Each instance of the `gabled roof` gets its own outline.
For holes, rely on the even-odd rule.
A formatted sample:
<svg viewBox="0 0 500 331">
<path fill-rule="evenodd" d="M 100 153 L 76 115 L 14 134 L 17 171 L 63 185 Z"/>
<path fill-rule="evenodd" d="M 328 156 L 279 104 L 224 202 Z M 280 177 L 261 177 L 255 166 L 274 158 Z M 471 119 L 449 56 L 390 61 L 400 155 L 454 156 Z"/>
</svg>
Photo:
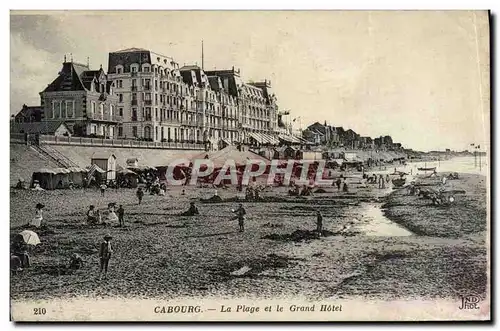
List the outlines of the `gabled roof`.
<svg viewBox="0 0 500 331">
<path fill-rule="evenodd" d="M 63 62 L 63 67 L 58 76 L 43 92 L 66 91 L 73 91 L 90 90 L 91 82 L 99 79 L 101 75 L 105 74 L 102 68 L 98 70 L 89 70 L 88 66 L 74 62 Z"/>
<path fill-rule="evenodd" d="M 23 105 L 23 108 L 14 116 L 19 117 L 29 118 L 33 116 L 35 116 L 36 117 L 40 115 L 43 110 L 41 106 L 29 106 Z"/>
<path fill-rule="evenodd" d="M 102 159 L 108 160 L 111 156 L 115 158 L 116 160 L 116 156 L 113 154 L 108 154 L 100 152 L 97 152 L 92 155 L 91 159 L 97 159 L 104 160 Z"/>
<path fill-rule="evenodd" d="M 113 52 L 114 53 L 122 53 L 133 52 L 144 51 L 148 51 L 148 50 L 141 48 L 137 48 L 133 47 L 131 48 L 120 50 Z"/>
</svg>

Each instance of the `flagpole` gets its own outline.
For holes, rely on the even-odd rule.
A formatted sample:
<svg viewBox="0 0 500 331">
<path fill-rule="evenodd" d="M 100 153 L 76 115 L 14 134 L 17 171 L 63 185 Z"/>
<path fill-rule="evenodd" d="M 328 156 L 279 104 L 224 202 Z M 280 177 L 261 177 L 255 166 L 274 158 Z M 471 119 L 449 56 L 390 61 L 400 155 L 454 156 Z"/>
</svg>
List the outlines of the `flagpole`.
<svg viewBox="0 0 500 331">
<path fill-rule="evenodd" d="M 480 148 L 477 149 L 479 149 L 478 154 L 479 152 L 479 168 L 481 172 L 481 155 Z M 478 147 L 480 147 L 479 145 Z"/>
</svg>

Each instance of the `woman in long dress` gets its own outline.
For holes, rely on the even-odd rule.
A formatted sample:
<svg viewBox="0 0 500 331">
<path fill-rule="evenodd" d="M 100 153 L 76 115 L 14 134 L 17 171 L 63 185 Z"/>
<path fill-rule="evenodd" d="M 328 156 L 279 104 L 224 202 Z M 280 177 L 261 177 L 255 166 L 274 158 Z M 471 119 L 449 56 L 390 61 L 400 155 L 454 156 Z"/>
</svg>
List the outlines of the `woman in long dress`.
<svg viewBox="0 0 500 331">
<path fill-rule="evenodd" d="M 109 209 L 108 218 L 108 222 L 111 223 L 118 222 L 119 219 L 114 210 L 114 206 L 110 206 Z"/>
<path fill-rule="evenodd" d="M 43 213 L 42 211 L 45 206 L 43 204 L 37 203 L 36 207 L 35 216 L 29 223 L 29 224 L 38 228 L 41 226 L 41 223 L 43 219 Z"/>
</svg>

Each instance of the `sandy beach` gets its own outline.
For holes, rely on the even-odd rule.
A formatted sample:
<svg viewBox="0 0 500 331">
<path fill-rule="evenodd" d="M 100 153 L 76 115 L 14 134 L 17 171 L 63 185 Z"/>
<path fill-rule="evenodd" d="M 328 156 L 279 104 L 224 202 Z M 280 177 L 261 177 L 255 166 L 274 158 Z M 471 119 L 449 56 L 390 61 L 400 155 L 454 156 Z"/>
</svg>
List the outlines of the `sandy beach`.
<svg viewBox="0 0 500 331">
<path fill-rule="evenodd" d="M 11 236 L 17 233 L 32 216 L 35 202 L 42 202 L 46 205 L 45 226 L 37 231 L 42 242 L 32 252 L 32 267 L 11 277 L 11 295 L 13 300 L 82 297 L 97 297 L 172 298 L 181 296 L 274 298 L 299 296 L 313 299 L 369 297 L 381 299 L 406 298 L 457 298 L 464 291 L 484 292 L 486 288 L 486 178 L 481 175 L 461 174 L 460 179 L 447 182 L 448 187 L 465 188 L 466 194 L 459 196 L 453 206 L 433 206 L 429 200 L 407 195 L 406 189 L 378 189 L 375 184 L 363 187 L 353 179 L 348 194 L 333 187 L 311 197 L 288 197 L 286 186 L 263 192 L 264 202 L 242 202 L 247 212 L 245 232 L 238 232 L 237 221 L 231 221 L 231 209 L 237 207 L 236 197 L 242 195 L 233 187 L 218 191 L 221 198 L 234 201 L 218 203 L 203 203 L 199 200 L 213 195 L 214 188 L 186 187 L 186 195 L 181 194 L 182 187 L 171 187 L 165 197 L 146 195 L 141 206 L 136 203 L 135 190 L 108 190 L 103 199 L 97 190 L 61 190 L 40 192 L 11 189 Z M 109 226 L 89 227 L 84 223 L 86 210 L 91 203 L 103 211 L 111 201 L 124 206 L 126 227 Z M 105 233 L 112 233 L 115 253 L 111 260 L 108 280 L 98 280 L 98 247 Z M 315 230 L 315 212 L 318 208 L 323 212 L 325 237 L 301 240 L 296 231 Z M 85 260 L 84 268 L 75 271 L 66 269 L 71 253 L 79 253 Z M 201 216 L 185 217 L 176 215 L 187 209 L 190 201 L 196 201 Z M 251 269 L 240 277 L 230 274 L 245 266 Z M 428 179 L 416 178 L 423 183 Z"/>
</svg>

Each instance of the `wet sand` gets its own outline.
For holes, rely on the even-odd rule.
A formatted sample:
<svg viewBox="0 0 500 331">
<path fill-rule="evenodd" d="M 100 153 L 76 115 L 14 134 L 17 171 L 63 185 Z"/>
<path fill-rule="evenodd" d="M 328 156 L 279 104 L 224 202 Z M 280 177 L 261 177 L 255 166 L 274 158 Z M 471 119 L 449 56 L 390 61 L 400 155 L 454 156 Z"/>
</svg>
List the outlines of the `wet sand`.
<svg viewBox="0 0 500 331">
<path fill-rule="evenodd" d="M 297 296 L 315 299 L 343 297 L 414 298 L 456 297 L 464 289 L 472 289 L 477 293 L 485 283 L 483 270 L 485 265 L 484 231 L 470 232 L 467 236 L 444 238 L 412 232 L 410 227 L 385 217 L 379 207 L 386 203 L 391 189 L 379 190 L 373 185 L 361 187 L 352 181 L 349 193 L 338 192 L 337 188 L 326 188 L 327 193 L 296 199 L 285 196 L 288 188 L 276 188 L 261 195 L 277 197 L 271 202 L 243 202 L 247 215 L 244 234 L 237 232 L 237 222 L 228 220 L 233 216 L 230 210 L 238 206 L 236 201 L 213 204 L 196 203 L 202 216 L 183 217 L 176 214 L 187 209 L 189 202 L 209 197 L 215 190 L 208 188 L 186 188 L 186 195 L 181 195 L 181 187 L 171 188 L 166 197 L 146 195 L 142 205 L 137 204 L 134 190 L 109 191 L 102 200 L 97 190 L 53 191 L 40 192 L 11 190 L 11 235 L 20 231 L 19 226 L 32 216 L 34 203 L 41 201 L 48 207 L 45 216 L 46 228 L 38 231 L 42 242 L 32 253 L 33 267 L 11 277 L 11 296 L 15 299 L 36 299 L 56 297 L 126 297 L 171 298 L 181 296 L 200 296 L 272 298 Z M 104 210 L 109 201 L 124 205 L 127 227 L 87 227 L 83 222 L 88 205 L 93 204 Z M 323 211 L 324 229 L 336 234 L 297 242 L 267 239 L 263 237 L 274 234 L 290 234 L 296 230 L 315 230 L 315 211 L 318 207 Z M 115 253 L 110 263 L 110 274 L 107 280 L 98 281 L 98 247 L 104 233 L 112 233 Z M 82 270 L 67 271 L 64 267 L 73 251 L 81 254 L 87 263 Z M 241 194 L 231 188 L 217 191 L 224 200 Z M 241 276 L 230 275 L 246 265 L 251 270 Z"/>
</svg>

